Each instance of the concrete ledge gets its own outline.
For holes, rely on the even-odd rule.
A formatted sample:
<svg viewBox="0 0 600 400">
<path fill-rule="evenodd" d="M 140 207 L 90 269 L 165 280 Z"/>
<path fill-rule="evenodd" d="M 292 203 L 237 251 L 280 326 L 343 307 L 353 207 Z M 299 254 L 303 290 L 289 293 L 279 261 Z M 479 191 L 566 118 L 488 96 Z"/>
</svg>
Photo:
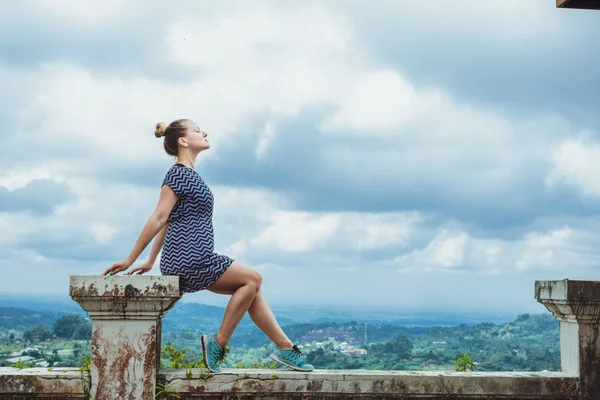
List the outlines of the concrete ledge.
<svg viewBox="0 0 600 400">
<path fill-rule="evenodd" d="M 57 368 L 49 371 L 47 368 L 29 368 L 20 370 L 10 367 L 0 368 L 0 399 L 35 399 L 40 398 L 49 399 L 53 398 L 62 399 L 86 399 L 85 395 L 86 391 L 89 387 L 89 378 L 87 374 L 81 372 L 75 368 Z"/>
<path fill-rule="evenodd" d="M 226 369 L 220 374 L 212 375 L 205 369 L 192 369 L 190 379 L 184 370 L 174 370 L 162 369 L 157 378 L 157 382 L 179 393 L 183 399 L 199 398 L 220 399 L 321 399 L 325 398 L 338 399 L 350 398 L 373 399 L 502 399 L 574 399 L 579 379 L 576 375 L 560 373 L 481 373 L 435 372 L 381 371 L 349 370 L 317 370 L 310 373 L 303 373 L 284 370 Z"/>
<path fill-rule="evenodd" d="M 342 370 L 318 370 L 311 373 L 301 373 L 287 370 L 225 369 L 223 373 L 214 375 L 203 369 L 192 369 L 189 379 L 185 370 L 162 369 L 157 378 L 159 384 L 166 385 L 184 399 L 202 398 L 207 399 L 275 399 L 279 400 L 296 399 L 491 399 L 537 400 L 542 399 L 575 399 L 579 379 L 575 376 L 562 373 L 476 373 Z M 12 368 L 0 368 L 0 399 L 87 399 L 89 384 L 88 376 L 73 368 L 59 368 L 49 371 L 45 368 L 35 368 L 20 370 Z"/>
<path fill-rule="evenodd" d="M 161 319 L 182 295 L 179 288 L 179 278 L 174 276 L 137 276 L 118 275 L 114 276 L 70 276 L 70 295 L 88 314 L 94 320 L 106 319 L 110 320 L 125 319 L 133 320 L 138 319 L 142 320 L 147 319 L 152 320 Z"/>
<path fill-rule="evenodd" d="M 160 297 L 177 297 L 181 296 L 178 283 L 179 279 L 173 276 L 152 276 L 118 275 L 112 276 L 93 275 L 89 276 L 70 276 L 70 293 L 71 297 L 120 297 L 132 298 L 141 297 L 145 300 L 149 298 Z"/>
<path fill-rule="evenodd" d="M 590 303 L 596 303 L 600 301 L 600 281 L 573 280 L 566 279 L 554 281 L 535 281 L 535 296 L 539 301 L 544 300 L 557 300 L 574 301 Z"/>
</svg>

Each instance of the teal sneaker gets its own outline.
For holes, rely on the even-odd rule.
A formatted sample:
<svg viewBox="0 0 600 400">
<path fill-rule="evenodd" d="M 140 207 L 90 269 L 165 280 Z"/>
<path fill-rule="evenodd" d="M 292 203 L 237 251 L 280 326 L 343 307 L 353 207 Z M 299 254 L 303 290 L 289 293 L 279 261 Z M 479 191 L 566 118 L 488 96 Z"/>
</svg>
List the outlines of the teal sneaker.
<svg viewBox="0 0 600 400">
<path fill-rule="evenodd" d="M 222 369 L 219 365 L 224 361 L 226 353 L 226 349 L 221 347 L 216 341 L 216 334 L 214 334 L 209 337 L 208 335 L 202 335 L 201 340 L 202 349 L 203 353 L 203 361 L 208 370 L 214 373 L 219 373 Z"/>
<path fill-rule="evenodd" d="M 313 370 L 315 368 L 313 366 L 305 362 L 303 355 L 295 344 L 292 349 L 284 350 L 279 348 L 273 352 L 270 356 L 270 358 L 277 362 L 295 370 L 300 371 L 308 372 Z"/>
</svg>

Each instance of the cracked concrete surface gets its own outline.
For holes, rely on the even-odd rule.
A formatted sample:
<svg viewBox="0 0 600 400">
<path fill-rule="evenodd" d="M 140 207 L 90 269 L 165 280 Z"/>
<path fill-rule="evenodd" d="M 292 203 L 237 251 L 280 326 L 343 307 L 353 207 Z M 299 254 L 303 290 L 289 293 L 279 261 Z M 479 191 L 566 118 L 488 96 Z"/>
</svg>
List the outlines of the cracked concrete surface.
<svg viewBox="0 0 600 400">
<path fill-rule="evenodd" d="M 49 370 L 46 368 L 29 368 L 21 370 L 10 367 L 0 368 L 0 399 L 39 398 L 84 399 L 84 388 L 89 386 L 89 382 L 88 375 L 80 372 L 78 368 L 56 368 Z"/>
<path fill-rule="evenodd" d="M 485 373 L 386 371 L 364 371 L 318 370 L 308 373 L 282 370 L 224 369 L 222 373 L 206 377 L 208 370 L 194 369 L 189 380 L 184 370 L 162 370 L 159 379 L 186 398 L 236 398 L 243 395 L 253 395 L 257 398 L 287 399 L 292 398 L 320 398 L 319 395 L 335 398 L 352 398 L 356 397 L 377 399 L 390 398 L 407 399 L 411 398 L 480 399 L 502 398 L 521 399 L 567 399 L 578 384 L 578 377 L 572 374 L 554 373 Z M 296 397 L 301 393 L 305 397 Z M 238 397 L 226 397 L 233 395 Z"/>
</svg>

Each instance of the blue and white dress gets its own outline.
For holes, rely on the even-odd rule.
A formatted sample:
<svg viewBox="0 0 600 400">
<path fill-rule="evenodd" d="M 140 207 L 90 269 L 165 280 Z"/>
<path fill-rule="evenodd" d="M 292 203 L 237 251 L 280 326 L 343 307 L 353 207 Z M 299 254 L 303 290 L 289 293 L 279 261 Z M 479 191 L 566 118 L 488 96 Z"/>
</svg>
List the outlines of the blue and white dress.
<svg viewBox="0 0 600 400">
<path fill-rule="evenodd" d="M 160 263 L 160 270 L 163 275 L 174 275 L 180 277 L 180 289 L 184 292 L 195 292 L 205 289 L 214 283 L 227 269 L 233 262 L 232 258 L 214 253 L 214 235 L 212 219 L 214 202 L 214 197 L 209 187 L 195 170 L 182 164 L 174 164 L 167 172 L 162 185 L 169 185 L 179 198 L 168 218 L 169 224 L 164 241 Z"/>
</svg>

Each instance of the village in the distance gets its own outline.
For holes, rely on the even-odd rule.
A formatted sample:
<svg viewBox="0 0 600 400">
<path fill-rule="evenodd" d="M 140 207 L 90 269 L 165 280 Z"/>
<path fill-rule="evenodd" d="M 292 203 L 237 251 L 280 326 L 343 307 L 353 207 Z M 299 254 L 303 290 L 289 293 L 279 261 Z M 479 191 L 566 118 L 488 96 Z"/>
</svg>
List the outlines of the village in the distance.
<svg viewBox="0 0 600 400">
<path fill-rule="evenodd" d="M 298 313 L 290 313 L 278 317 L 287 334 L 316 367 L 326 369 L 435 370 L 452 370 L 457 359 L 468 355 L 476 369 L 484 371 L 560 371 L 559 333 L 558 324 L 551 314 L 523 314 L 510 321 L 473 321 L 468 323 L 439 316 L 431 320 L 398 321 L 369 318 L 346 318 L 332 311 L 328 314 L 321 312 L 321 318 L 312 321 L 308 315 L 300 321 L 291 320 L 290 315 L 302 316 Z M 44 368 L 77 367 L 90 361 L 92 322 L 85 313 L 75 307 L 70 308 L 50 307 L 46 304 L 28 303 L 27 308 L 4 304 L 0 309 L 0 366 L 18 368 L 40 367 Z M 182 303 L 176 305 L 163 320 L 161 368 L 171 368 L 168 348 L 183 352 L 189 361 L 201 361 L 200 335 L 217 330 L 224 308 L 195 303 Z M 262 331 L 258 330 L 246 316 L 242 320 L 229 344 L 230 351 L 223 367 L 252 367 L 272 365 L 269 355 L 274 346 Z"/>
</svg>

